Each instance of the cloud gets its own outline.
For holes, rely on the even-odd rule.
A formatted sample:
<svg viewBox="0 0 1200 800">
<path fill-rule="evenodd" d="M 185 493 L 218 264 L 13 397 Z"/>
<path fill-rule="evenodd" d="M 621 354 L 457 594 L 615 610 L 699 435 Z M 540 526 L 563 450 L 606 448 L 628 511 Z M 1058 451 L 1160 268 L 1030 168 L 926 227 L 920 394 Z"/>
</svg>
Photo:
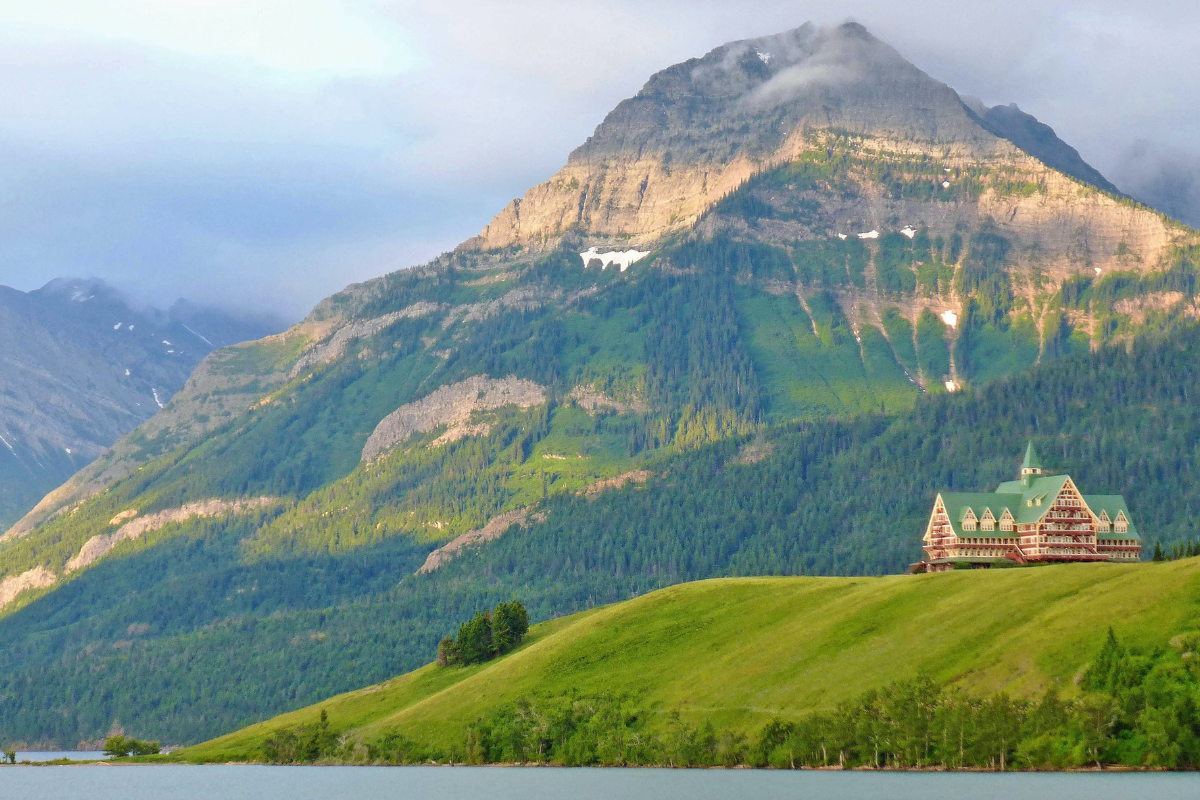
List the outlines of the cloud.
<svg viewBox="0 0 1200 800">
<path fill-rule="evenodd" d="M 618 101 L 636 93 L 653 72 L 734 40 L 775 34 L 811 19 L 821 25 L 845 21 L 845 2 L 674 0 L 528 0 L 524 3 L 415 0 L 48 0 L 0 6 L 0 281 L 26 290 L 61 275 L 101 276 L 150 301 L 169 302 L 178 296 L 237 304 L 265 302 L 296 317 L 343 284 L 424 260 L 476 233 L 507 201 L 556 171 Z M 1017 0 L 1000 5 L 930 0 L 907 5 L 864 0 L 852 8 L 855 19 L 931 75 L 990 104 L 1014 102 L 1051 125 L 1101 171 L 1138 186 L 1155 169 L 1127 155 L 1136 139 L 1185 163 L 1200 147 L 1200 109 L 1178 99 L 1200 95 L 1200 73 L 1192 68 L 1200 23 L 1189 3 L 1100 1 L 1083 7 Z M 800 83 L 837 77 L 803 69 L 786 80 Z M 1143 164 L 1123 179 L 1126 162 Z"/>
<path fill-rule="evenodd" d="M 1138 140 L 1123 152 L 1113 171 L 1113 178 L 1123 190 L 1135 198 L 1195 227 L 1200 227 L 1200 154 L 1157 145 L 1145 140 Z"/>
<path fill-rule="evenodd" d="M 0 16 L 0 25 L 8 37 L 54 45 L 102 44 L 136 50 L 170 53 L 235 69 L 273 73 L 276 79 L 283 77 L 319 79 L 388 75 L 416 66 L 417 54 L 401 26 L 384 26 L 367 6 L 331 0 L 104 0 L 42 0 L 36 3 L 8 4 Z"/>
</svg>

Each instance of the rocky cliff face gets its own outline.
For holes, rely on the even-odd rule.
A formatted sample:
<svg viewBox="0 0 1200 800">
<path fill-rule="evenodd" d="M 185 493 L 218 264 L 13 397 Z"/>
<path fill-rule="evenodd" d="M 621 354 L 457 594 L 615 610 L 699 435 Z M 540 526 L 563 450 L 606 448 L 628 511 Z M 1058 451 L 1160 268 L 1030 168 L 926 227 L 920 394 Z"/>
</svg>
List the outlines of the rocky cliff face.
<svg viewBox="0 0 1200 800">
<path fill-rule="evenodd" d="M 667 232 L 688 228 L 709 207 L 758 171 L 791 159 L 808 130 L 835 130 L 922 142 L 972 153 L 995 153 L 999 143 L 951 88 L 929 77 L 855 23 L 825 30 L 808 24 L 787 33 L 731 43 L 654 75 L 637 95 L 617 105 L 586 143 L 572 153 L 562 171 L 505 208 L 470 246 L 485 248 L 543 244 L 575 229 L 594 239 L 649 244 Z"/>
<path fill-rule="evenodd" d="M 731 43 L 654 75 L 637 95 L 619 104 L 557 174 L 511 203 L 465 248 L 554 248 L 564 237 L 583 246 L 652 248 L 664 235 L 691 229 L 707 211 L 754 176 L 827 147 L 829 134 L 852 134 L 883 163 L 923 157 L 955 171 L 972 164 L 1006 172 L 1008 181 L 1046 187 L 1034 197 L 1019 197 L 996 186 L 971 202 L 870 204 L 872 187 L 864 187 L 863 200 L 844 222 L 876 227 L 897 215 L 902 225 L 926 219 L 971 226 L 980 216 L 993 216 L 1031 243 L 1036 240 L 1052 260 L 1084 248 L 1107 269 L 1108 257 L 1123 240 L 1153 263 L 1173 237 L 1170 222 L 1123 204 L 1115 188 L 1048 127 L 1013 106 L 986 107 L 926 75 L 856 23 L 823 30 L 810 24 L 784 34 Z M 807 232 L 809 237 L 828 238 L 840 231 L 835 224 Z"/>
</svg>

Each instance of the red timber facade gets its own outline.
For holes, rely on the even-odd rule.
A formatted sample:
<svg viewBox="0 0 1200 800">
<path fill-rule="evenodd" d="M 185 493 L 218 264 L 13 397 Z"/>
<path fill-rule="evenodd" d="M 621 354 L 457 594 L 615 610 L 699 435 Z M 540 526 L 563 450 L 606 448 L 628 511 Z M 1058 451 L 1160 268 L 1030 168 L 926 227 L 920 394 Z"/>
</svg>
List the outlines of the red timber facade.
<svg viewBox="0 0 1200 800">
<path fill-rule="evenodd" d="M 1140 560 L 1141 540 L 1121 495 L 1083 495 L 1069 475 L 1043 476 L 1041 464 L 1030 441 L 1018 480 L 1003 483 L 992 493 L 939 492 L 923 537 L 925 557 L 912 571 L 941 571 L 963 566 L 984 567 L 1011 562 L 1022 564 L 1040 562 L 1132 562 Z"/>
</svg>

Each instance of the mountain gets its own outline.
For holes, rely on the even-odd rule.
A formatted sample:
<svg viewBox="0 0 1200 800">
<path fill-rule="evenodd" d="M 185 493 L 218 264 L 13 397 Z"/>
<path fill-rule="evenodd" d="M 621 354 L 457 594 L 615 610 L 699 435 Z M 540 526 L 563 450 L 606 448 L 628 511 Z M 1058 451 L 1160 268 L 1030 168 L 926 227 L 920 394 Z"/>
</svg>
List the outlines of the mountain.
<svg viewBox="0 0 1200 800">
<path fill-rule="evenodd" d="M 526 719 L 534 729 L 525 759 L 563 763 L 620 763 L 603 749 L 622 751 L 619 737 L 604 737 L 614 715 L 628 742 L 658 739 L 668 751 L 678 718 L 695 731 L 710 722 L 723 739 L 732 731 L 752 743 L 772 719 L 798 724 L 813 711 L 828 711 L 895 682 L 925 678 L 981 698 L 997 691 L 1035 703 L 1054 687 L 1067 702 L 1081 695 L 1079 681 L 1101 648 L 1111 624 L 1120 642 L 1159 651 L 1195 632 L 1176 609 L 1195 600 L 1190 584 L 1200 573 L 1200 559 L 1172 563 L 967 572 L 941 576 L 868 578 L 738 578 L 689 583 L 536 626 L 521 649 L 482 665 L 441 667 L 432 663 L 386 682 L 338 696 L 175 754 L 187 762 L 272 761 L 279 757 L 281 732 L 315 729 L 323 711 L 333 732 L 345 742 L 331 757 L 361 762 L 377 760 L 464 762 L 483 757 L 468 750 L 487 720 L 499 728 L 493 758 L 504 758 L 503 722 Z M 566 739 L 594 727 L 601 747 L 537 753 L 539 725 Z M 568 709 L 593 708 L 592 726 L 572 725 Z M 663 754 L 634 749 L 625 750 L 626 759 L 664 763 Z M 1110 611 L 1115 605 L 1124 609 L 1118 620 Z"/>
<path fill-rule="evenodd" d="M 164 409 L 49 494 L 0 541 L 0 740 L 79 743 L 119 726 L 134 734 L 187 743 L 416 667 L 465 614 L 517 594 L 541 620 L 692 579 L 747 574 L 875 574 L 900 570 L 919 556 L 919 525 L 936 488 L 985 486 L 1010 477 L 1013 448 L 1032 435 L 1079 481 L 1125 494 L 1140 529 L 1166 542 L 1191 536 L 1193 393 L 1197 232 L 1039 159 L 1062 150 L 1039 128 L 1023 150 L 956 95 L 855 24 L 732 43 L 659 73 L 609 115 L 559 173 L 501 211 L 480 235 L 428 264 L 345 288 L 284 333 L 211 352 Z"/>
<path fill-rule="evenodd" d="M 284 326 L 269 318 L 245 318 L 179 301 L 166 312 L 134 306 L 117 291 L 99 280 L 58 279 L 28 294 L 0 285 L 0 455 L 0 527 L 7 528 L 32 508 L 41 497 L 95 459 L 121 436 L 147 420 L 169 401 L 203 357 L 215 349 L 263 336 Z"/>
<path fill-rule="evenodd" d="M 1115 195 L 1120 194 L 1119 190 L 1092 167 L 1085 162 L 1077 151 L 1058 138 L 1053 129 L 1023 111 L 1014 103 L 987 107 L 975 98 L 964 98 L 964 102 L 978 115 L 988 129 L 996 135 L 1006 139 L 1052 168 Z"/>
</svg>

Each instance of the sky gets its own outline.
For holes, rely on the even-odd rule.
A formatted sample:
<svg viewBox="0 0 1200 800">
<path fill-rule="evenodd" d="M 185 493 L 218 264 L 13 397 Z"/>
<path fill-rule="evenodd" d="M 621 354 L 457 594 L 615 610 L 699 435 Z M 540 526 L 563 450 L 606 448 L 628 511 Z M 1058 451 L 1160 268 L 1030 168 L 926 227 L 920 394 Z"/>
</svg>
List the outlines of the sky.
<svg viewBox="0 0 1200 800">
<path fill-rule="evenodd" d="M 857 20 L 927 73 L 989 104 L 1014 102 L 1046 123 L 1123 190 L 1200 225 L 1200 72 L 1195 67 L 1200 15 L 1191 2 L 910 1 L 814 2 L 676 0 L 492 0 L 0 0 L 0 283 L 27 291 L 62 276 L 103 278 L 142 302 L 164 305 L 176 299 L 301 318 L 317 301 L 347 284 L 425 261 L 477 233 L 506 202 L 553 174 L 617 102 L 637 92 L 651 73 L 735 39 L 780 32 L 810 20 L 826 24 Z"/>
</svg>

